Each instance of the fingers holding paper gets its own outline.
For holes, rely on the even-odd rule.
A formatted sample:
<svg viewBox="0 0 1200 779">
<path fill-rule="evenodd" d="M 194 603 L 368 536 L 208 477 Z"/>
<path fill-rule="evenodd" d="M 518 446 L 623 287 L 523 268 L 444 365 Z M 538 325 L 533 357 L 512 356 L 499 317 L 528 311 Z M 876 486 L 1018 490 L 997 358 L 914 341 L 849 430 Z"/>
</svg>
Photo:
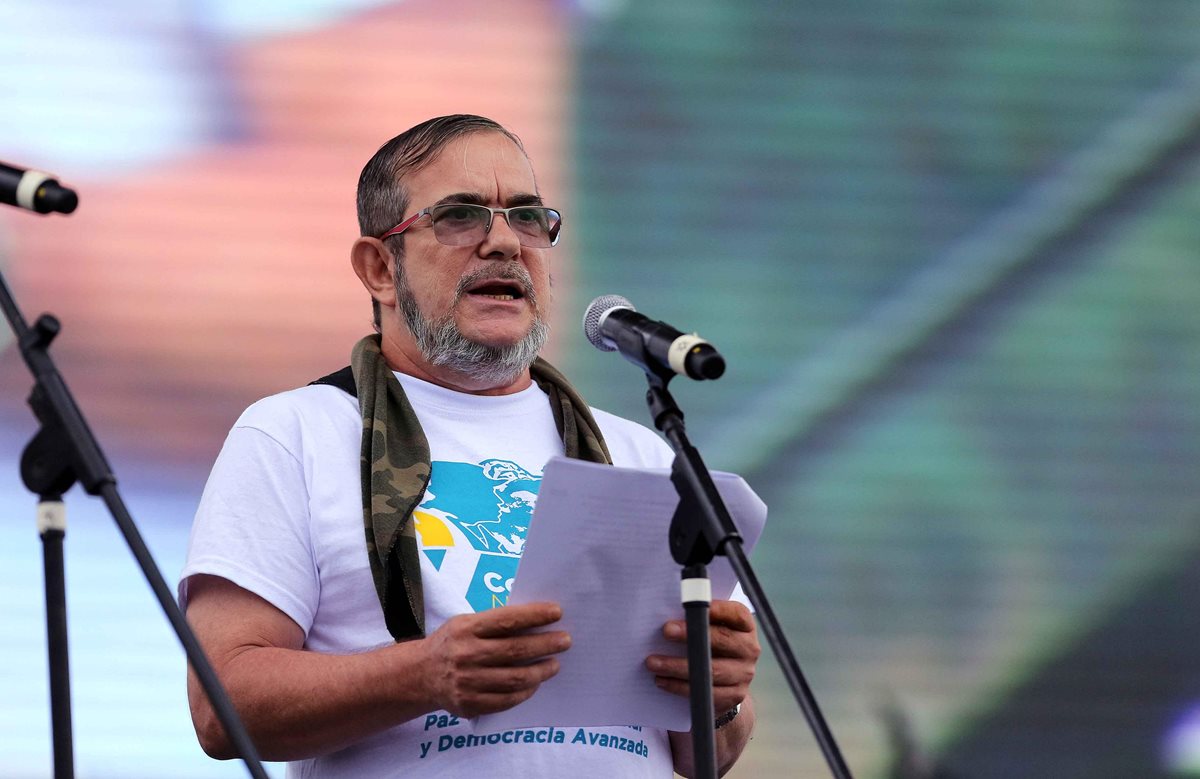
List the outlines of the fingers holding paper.
<svg viewBox="0 0 1200 779">
<path fill-rule="evenodd" d="M 713 600 L 710 612 L 710 634 L 712 659 L 714 714 L 726 713 L 747 698 L 761 650 L 753 615 L 745 605 L 734 601 Z M 646 661 L 646 666 L 655 676 L 655 684 L 665 691 L 686 697 L 689 693 L 688 664 L 686 656 L 650 655 Z M 683 619 L 667 622 L 663 628 L 663 634 L 667 640 L 686 646 L 686 623 Z"/>
<path fill-rule="evenodd" d="M 558 673 L 559 665 L 555 655 L 567 650 L 571 643 L 570 635 L 561 630 L 535 631 L 551 625 L 561 619 L 561 608 L 552 602 L 499 607 L 484 612 L 454 616 L 426 639 L 429 660 L 426 681 L 432 688 L 430 697 L 438 707 L 457 715 L 470 717 L 510 708 L 532 696 L 542 682 Z"/>
</svg>

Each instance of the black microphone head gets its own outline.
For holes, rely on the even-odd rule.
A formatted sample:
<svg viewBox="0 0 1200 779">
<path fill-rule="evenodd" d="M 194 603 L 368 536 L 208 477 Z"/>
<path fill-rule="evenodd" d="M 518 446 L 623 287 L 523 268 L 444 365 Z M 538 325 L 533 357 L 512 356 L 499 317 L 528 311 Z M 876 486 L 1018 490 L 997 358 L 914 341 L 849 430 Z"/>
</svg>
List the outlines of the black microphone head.
<svg viewBox="0 0 1200 779">
<path fill-rule="evenodd" d="M 715 380 L 722 376 L 726 368 L 724 359 L 711 344 L 706 343 L 695 349 L 694 360 L 685 361 L 685 364 L 692 363 L 687 375 L 697 380 Z"/>
<path fill-rule="evenodd" d="M 55 180 L 48 180 L 38 191 L 38 196 L 36 201 L 38 205 L 36 210 L 41 213 L 57 212 L 64 214 L 70 214 L 75 210 L 78 204 L 78 196 L 74 190 L 62 186 Z"/>
<path fill-rule="evenodd" d="M 635 311 L 633 305 L 625 298 L 619 295 L 603 295 L 594 299 L 586 309 L 583 319 L 583 330 L 586 338 L 595 347 L 603 351 L 615 351 L 616 347 L 601 333 L 601 326 L 605 317 L 610 311 L 620 308 Z"/>
</svg>

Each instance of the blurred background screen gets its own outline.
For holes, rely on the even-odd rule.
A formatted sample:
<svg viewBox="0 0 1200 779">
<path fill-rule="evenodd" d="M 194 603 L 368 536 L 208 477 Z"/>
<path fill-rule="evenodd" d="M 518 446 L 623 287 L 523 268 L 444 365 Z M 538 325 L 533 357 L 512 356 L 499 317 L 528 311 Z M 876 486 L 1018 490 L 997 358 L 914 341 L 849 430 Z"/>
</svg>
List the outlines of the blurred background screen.
<svg viewBox="0 0 1200 779">
<path fill-rule="evenodd" d="M 358 170 L 383 141 L 429 116 L 470 111 L 495 118 L 523 137 L 547 200 L 565 211 L 565 240 L 555 251 L 555 329 L 549 353 L 595 405 L 648 424 L 638 369 L 586 346 L 578 321 L 590 299 L 609 292 L 717 344 L 730 365 L 721 381 L 676 387 L 693 438 L 712 467 L 740 472 L 770 505 L 770 521 L 753 561 L 855 776 L 880 779 L 1200 777 L 1200 129 L 1200 5 L 1192 0 L 1062 2 L 647 0 L 400 2 L 321 0 L 281 3 L 12 0 L 1 6 L 0 160 L 55 172 L 81 196 L 70 218 L 0 211 L 0 267 L 30 320 L 50 310 L 65 323 L 52 351 L 100 439 L 165 577 L 175 582 L 205 475 L 235 417 L 251 402 L 345 366 L 353 341 L 370 330 L 370 302 L 348 266 Z M 187 714 L 183 655 L 104 508 L 77 489 L 68 494 L 67 568 L 77 775 L 86 779 L 245 776 L 241 764 L 212 762 L 198 749 Z M 36 426 L 24 403 L 32 382 L 5 327 L 0 373 L 0 779 L 51 776 L 40 542 L 16 463 Z M 734 777 L 829 775 L 769 652 L 755 684 L 760 726 Z"/>
</svg>

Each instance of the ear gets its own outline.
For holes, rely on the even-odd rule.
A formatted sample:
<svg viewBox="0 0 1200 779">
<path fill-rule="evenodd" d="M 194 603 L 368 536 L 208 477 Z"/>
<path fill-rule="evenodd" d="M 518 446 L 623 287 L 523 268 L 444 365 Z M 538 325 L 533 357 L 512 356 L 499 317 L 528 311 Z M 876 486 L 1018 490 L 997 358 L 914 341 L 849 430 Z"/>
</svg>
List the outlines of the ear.
<svg viewBox="0 0 1200 779">
<path fill-rule="evenodd" d="M 351 252 L 351 262 L 356 274 L 373 299 L 383 306 L 394 307 L 396 303 L 394 268 L 395 257 L 379 239 L 371 237 L 359 237 L 353 245 Z"/>
</svg>

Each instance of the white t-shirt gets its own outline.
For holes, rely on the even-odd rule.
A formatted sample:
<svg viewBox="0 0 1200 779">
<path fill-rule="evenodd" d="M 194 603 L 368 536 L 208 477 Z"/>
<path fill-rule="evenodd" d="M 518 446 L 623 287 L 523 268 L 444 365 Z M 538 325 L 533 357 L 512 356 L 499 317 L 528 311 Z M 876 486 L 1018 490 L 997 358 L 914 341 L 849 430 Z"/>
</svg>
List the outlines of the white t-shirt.
<svg viewBox="0 0 1200 779">
<path fill-rule="evenodd" d="M 178 592 L 186 609 L 187 577 L 201 573 L 220 576 L 264 598 L 293 619 L 305 632 L 305 648 L 319 653 L 355 653 L 391 644 L 371 574 L 365 546 L 359 480 L 361 421 L 357 400 L 338 388 L 310 386 L 266 398 L 247 409 L 232 430 L 213 468 L 198 510 Z M 476 396 L 456 392 L 397 373 L 431 446 L 431 482 L 413 517 L 419 543 L 428 635 L 453 615 L 504 604 L 516 569 L 546 460 L 564 452 L 545 395 L 536 385 L 508 396 Z M 288 776 L 330 779 L 430 775 L 476 779 L 480 776 L 671 777 L 672 758 L 666 731 L 625 727 L 550 727 L 474 732 L 469 723 L 436 711 L 371 737 L 338 752 L 289 764 Z M 616 466 L 669 467 L 674 456 L 669 447 L 648 428 L 593 409 Z"/>
</svg>

